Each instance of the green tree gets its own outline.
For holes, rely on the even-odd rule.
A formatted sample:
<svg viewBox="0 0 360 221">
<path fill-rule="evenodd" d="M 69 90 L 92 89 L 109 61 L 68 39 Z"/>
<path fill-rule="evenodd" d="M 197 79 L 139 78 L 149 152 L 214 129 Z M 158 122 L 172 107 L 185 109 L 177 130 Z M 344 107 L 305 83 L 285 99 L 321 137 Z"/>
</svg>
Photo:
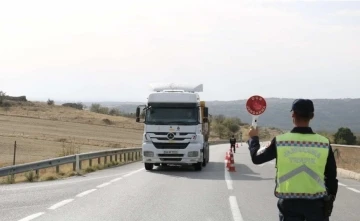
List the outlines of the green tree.
<svg viewBox="0 0 360 221">
<path fill-rule="evenodd" d="M 97 103 L 93 103 L 90 108 L 91 113 L 92 112 L 99 113 L 100 111 L 101 105 Z"/>
<path fill-rule="evenodd" d="M 356 143 L 356 137 L 350 129 L 346 127 L 342 127 L 338 129 L 338 130 L 334 135 L 334 141 L 337 145 L 338 144 L 355 145 Z"/>
<path fill-rule="evenodd" d="M 216 123 L 214 126 L 214 132 L 218 135 L 220 139 L 224 138 L 225 134 L 226 136 L 227 128 L 222 124 Z"/>
<path fill-rule="evenodd" d="M 239 121 L 238 121 L 233 118 L 226 118 L 223 122 L 222 124 L 226 127 L 229 132 L 229 133 L 233 134 L 237 132 L 240 128 L 239 123 Z M 241 121 L 240 122 L 241 124 Z"/>
<path fill-rule="evenodd" d="M 120 116 L 121 114 L 120 110 L 115 108 L 111 108 L 109 112 L 109 115 L 116 116 Z"/>
<path fill-rule="evenodd" d="M 215 123 L 220 124 L 221 124 L 225 121 L 226 117 L 223 115 L 216 115 L 212 117 L 212 119 Z"/>
<path fill-rule="evenodd" d="M 6 93 L 2 91 L 0 91 L 0 107 L 2 105 L 4 100 L 6 96 Z"/>
</svg>

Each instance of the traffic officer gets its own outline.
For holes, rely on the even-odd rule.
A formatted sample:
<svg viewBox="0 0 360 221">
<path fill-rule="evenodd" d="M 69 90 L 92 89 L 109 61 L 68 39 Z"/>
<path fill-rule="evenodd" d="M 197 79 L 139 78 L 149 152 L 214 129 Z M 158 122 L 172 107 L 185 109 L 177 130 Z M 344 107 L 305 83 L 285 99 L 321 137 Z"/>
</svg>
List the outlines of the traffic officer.
<svg viewBox="0 0 360 221">
<path fill-rule="evenodd" d="M 312 101 L 307 99 L 296 99 L 292 105 L 292 117 L 295 127 L 289 132 L 275 137 L 267 147 L 259 151 L 260 147 L 258 130 L 251 128 L 248 134 L 250 138 L 248 142 L 251 157 L 253 164 L 261 164 L 272 160 L 276 158 L 276 187 L 274 193 L 278 199 L 278 205 L 280 221 L 328 221 L 332 211 L 338 188 L 337 171 L 337 167 L 332 148 L 327 138 L 318 134 L 314 133 L 309 125 L 310 120 L 314 118 L 314 106 Z"/>
<path fill-rule="evenodd" d="M 235 146 L 236 142 L 236 139 L 233 134 L 232 137 L 230 139 L 231 148 L 235 149 L 233 151 L 235 154 L 236 150 Z"/>
</svg>

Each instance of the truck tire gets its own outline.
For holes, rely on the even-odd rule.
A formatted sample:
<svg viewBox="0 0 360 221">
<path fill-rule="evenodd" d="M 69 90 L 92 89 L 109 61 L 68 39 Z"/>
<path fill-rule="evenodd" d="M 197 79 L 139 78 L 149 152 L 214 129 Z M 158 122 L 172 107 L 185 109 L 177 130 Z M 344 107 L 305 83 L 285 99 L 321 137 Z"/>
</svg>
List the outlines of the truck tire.
<svg viewBox="0 0 360 221">
<path fill-rule="evenodd" d="M 205 157 L 205 153 L 204 155 L 202 165 L 204 167 L 206 167 L 207 163 L 207 159 Z"/>
<path fill-rule="evenodd" d="M 201 171 L 202 169 L 202 164 L 203 163 L 199 162 L 195 164 L 194 165 L 195 171 Z"/>
<path fill-rule="evenodd" d="M 145 164 L 145 169 L 148 170 L 152 170 L 154 165 L 151 163 L 145 163 L 144 166 Z"/>
</svg>

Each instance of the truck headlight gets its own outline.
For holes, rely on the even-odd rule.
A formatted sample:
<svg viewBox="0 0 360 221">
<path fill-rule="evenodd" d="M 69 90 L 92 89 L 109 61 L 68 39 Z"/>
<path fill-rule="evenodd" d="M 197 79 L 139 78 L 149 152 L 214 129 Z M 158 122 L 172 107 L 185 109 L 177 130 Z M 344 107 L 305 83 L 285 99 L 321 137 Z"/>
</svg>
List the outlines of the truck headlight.
<svg viewBox="0 0 360 221">
<path fill-rule="evenodd" d="M 197 140 L 197 135 L 193 135 L 190 141 L 191 142 L 196 142 Z"/>
<path fill-rule="evenodd" d="M 188 157 L 198 157 L 199 153 L 198 151 L 192 151 L 188 152 Z"/>
<path fill-rule="evenodd" d="M 145 157 L 154 157 L 154 152 L 150 151 L 144 151 L 143 154 Z"/>
<path fill-rule="evenodd" d="M 149 134 L 145 133 L 143 137 L 143 141 L 146 142 L 151 142 L 151 139 Z"/>
</svg>

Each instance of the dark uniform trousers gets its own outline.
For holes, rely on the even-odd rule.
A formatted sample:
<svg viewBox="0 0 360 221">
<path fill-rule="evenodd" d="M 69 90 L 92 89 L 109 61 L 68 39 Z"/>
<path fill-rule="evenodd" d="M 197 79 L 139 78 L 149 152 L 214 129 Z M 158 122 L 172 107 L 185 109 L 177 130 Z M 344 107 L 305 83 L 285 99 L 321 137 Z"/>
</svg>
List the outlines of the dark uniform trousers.
<svg viewBox="0 0 360 221">
<path fill-rule="evenodd" d="M 279 199 L 277 204 L 279 211 L 279 220 L 282 221 L 329 221 L 329 217 L 324 217 L 324 203 L 323 199 L 310 200 L 304 199 Z"/>
<path fill-rule="evenodd" d="M 230 139 L 231 149 L 233 149 L 234 154 L 236 152 L 235 143 L 236 145 L 236 140 L 232 138 Z"/>
</svg>

